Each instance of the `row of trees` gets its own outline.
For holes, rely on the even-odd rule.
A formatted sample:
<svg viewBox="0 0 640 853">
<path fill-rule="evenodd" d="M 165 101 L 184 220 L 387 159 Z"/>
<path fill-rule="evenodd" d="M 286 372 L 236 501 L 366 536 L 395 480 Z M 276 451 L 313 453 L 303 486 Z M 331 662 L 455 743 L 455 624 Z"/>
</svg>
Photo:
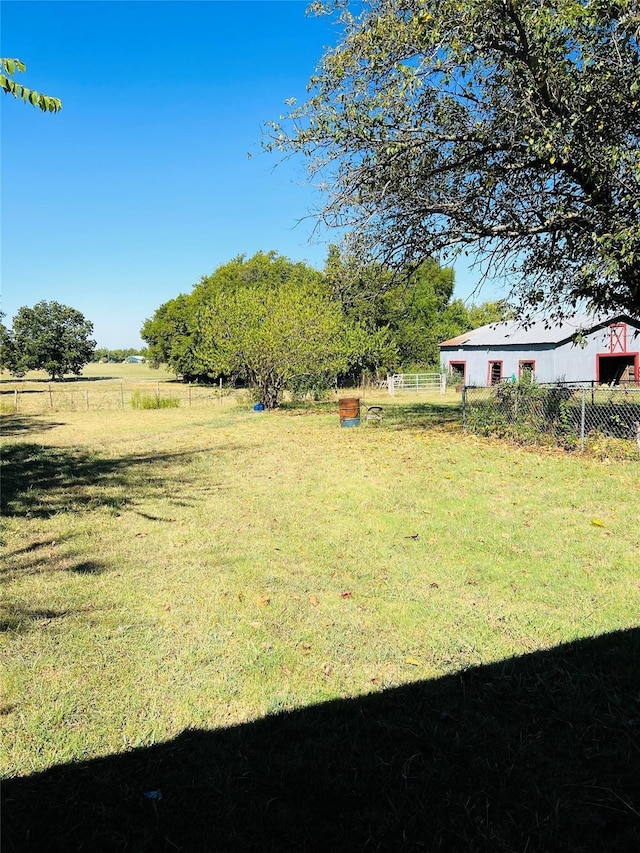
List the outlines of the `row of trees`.
<svg viewBox="0 0 640 853">
<path fill-rule="evenodd" d="M 142 350 L 134 348 L 122 348 L 110 349 L 103 347 L 99 347 L 94 350 L 91 359 L 92 362 L 114 363 L 120 363 L 130 356 L 141 356 L 145 354 Z"/>
<path fill-rule="evenodd" d="M 460 300 L 452 301 L 454 274 L 431 259 L 400 281 L 386 268 L 375 265 L 363 267 L 341 257 L 332 247 L 323 273 L 272 252 L 236 258 L 196 284 L 190 294 L 179 296 L 161 305 L 141 329 L 141 336 L 148 344 L 147 354 L 153 363 L 166 363 L 187 381 L 207 381 L 221 376 L 244 379 L 258 389 L 261 402 L 269 409 L 276 406 L 284 387 L 314 388 L 334 382 L 338 375 L 356 382 L 364 373 L 377 374 L 404 366 L 439 365 L 438 342 L 475 326 L 501 318 L 502 306 L 496 303 L 467 309 Z"/>
<path fill-rule="evenodd" d="M 343 258 L 332 246 L 323 273 L 269 251 L 247 259 L 238 257 L 201 280 L 189 295 L 181 295 L 160 306 L 140 332 L 150 346 L 145 353 L 154 364 L 166 363 L 186 381 L 209 381 L 222 376 L 254 385 L 267 409 L 275 407 L 284 388 L 315 391 L 333 384 L 338 376 L 355 383 L 365 374 L 378 375 L 398 368 L 436 367 L 439 361 L 438 341 L 502 317 L 503 307 L 497 302 L 468 308 L 459 300 L 453 300 L 454 273 L 430 259 L 401 281 L 387 269 L 376 265 L 362 266 Z M 20 307 L 10 330 L 0 324 L 0 367 L 19 377 L 31 370 L 44 370 L 54 379 L 80 372 L 89 361 L 121 361 L 139 350 L 96 348 L 92 324 L 77 310 L 57 302 L 42 301 L 32 307 Z"/>
</svg>

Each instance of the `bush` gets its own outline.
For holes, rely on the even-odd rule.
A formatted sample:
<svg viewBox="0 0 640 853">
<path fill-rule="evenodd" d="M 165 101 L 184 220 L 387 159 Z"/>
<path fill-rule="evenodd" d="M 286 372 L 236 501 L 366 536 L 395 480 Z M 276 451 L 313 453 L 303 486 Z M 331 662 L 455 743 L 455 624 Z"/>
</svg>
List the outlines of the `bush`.
<svg viewBox="0 0 640 853">
<path fill-rule="evenodd" d="M 161 397 L 157 394 L 153 395 L 144 394 L 139 391 L 135 391 L 132 396 L 131 401 L 132 407 L 138 409 L 157 409 L 176 408 L 180 405 L 178 398 L 172 397 Z"/>
<path fill-rule="evenodd" d="M 335 375 L 328 373 L 319 373 L 296 376 L 289 380 L 286 386 L 294 402 L 300 402 L 307 399 L 318 401 L 326 399 L 331 391 L 335 389 Z"/>
</svg>

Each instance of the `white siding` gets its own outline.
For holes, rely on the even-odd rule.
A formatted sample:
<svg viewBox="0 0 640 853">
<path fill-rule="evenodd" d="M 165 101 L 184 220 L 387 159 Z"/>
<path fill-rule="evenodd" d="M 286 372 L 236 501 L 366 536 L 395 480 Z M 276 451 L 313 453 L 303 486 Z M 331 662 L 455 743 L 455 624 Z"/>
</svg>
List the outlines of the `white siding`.
<svg viewBox="0 0 640 853">
<path fill-rule="evenodd" d="M 540 382 L 596 380 L 597 355 L 610 353 L 610 331 L 608 326 L 586 335 L 582 346 L 569 342 L 557 346 L 551 343 L 522 345 L 510 345 L 474 347 L 470 344 L 458 346 L 442 346 L 441 359 L 445 367 L 449 368 L 450 362 L 466 362 L 465 380 L 467 384 L 484 385 L 488 383 L 489 361 L 502 361 L 502 378 L 509 378 L 513 375 L 519 377 L 519 361 L 535 361 L 535 379 Z M 627 353 L 640 351 L 640 336 L 634 337 L 634 329 L 630 324 L 627 328 Z"/>
</svg>

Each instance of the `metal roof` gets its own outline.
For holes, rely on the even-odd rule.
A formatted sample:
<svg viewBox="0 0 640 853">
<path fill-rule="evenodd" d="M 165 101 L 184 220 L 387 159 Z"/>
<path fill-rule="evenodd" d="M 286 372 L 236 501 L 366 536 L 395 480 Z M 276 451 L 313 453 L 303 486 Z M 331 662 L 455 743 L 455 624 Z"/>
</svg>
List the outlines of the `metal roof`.
<svg viewBox="0 0 640 853">
<path fill-rule="evenodd" d="M 618 321 L 626 321 L 640 328 L 640 321 L 634 320 L 626 315 L 599 316 L 577 315 L 560 323 L 554 323 L 547 318 L 538 320 L 525 327 L 521 321 L 508 321 L 489 324 L 467 332 L 441 343 L 440 347 L 458 347 L 468 345 L 473 347 L 504 346 L 542 344 L 559 344 L 571 339 L 578 332 L 588 333 L 594 329 Z"/>
</svg>

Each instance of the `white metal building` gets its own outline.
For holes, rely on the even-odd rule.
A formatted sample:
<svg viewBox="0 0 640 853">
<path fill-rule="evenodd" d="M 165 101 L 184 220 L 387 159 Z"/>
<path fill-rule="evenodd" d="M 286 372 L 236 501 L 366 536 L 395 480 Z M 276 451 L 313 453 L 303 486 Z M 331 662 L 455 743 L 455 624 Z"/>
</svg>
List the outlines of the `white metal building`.
<svg viewBox="0 0 640 853">
<path fill-rule="evenodd" d="M 598 384 L 616 384 L 622 381 L 640 382 L 640 320 L 622 314 L 605 318 L 593 316 L 576 316 L 560 324 L 542 320 L 525 327 L 515 320 L 487 325 L 455 337 L 440 344 L 441 360 L 448 372 L 459 374 L 467 385 L 492 385 L 504 380 L 521 379 L 525 373 L 531 374 L 537 382 L 575 381 L 594 381 Z"/>
</svg>

